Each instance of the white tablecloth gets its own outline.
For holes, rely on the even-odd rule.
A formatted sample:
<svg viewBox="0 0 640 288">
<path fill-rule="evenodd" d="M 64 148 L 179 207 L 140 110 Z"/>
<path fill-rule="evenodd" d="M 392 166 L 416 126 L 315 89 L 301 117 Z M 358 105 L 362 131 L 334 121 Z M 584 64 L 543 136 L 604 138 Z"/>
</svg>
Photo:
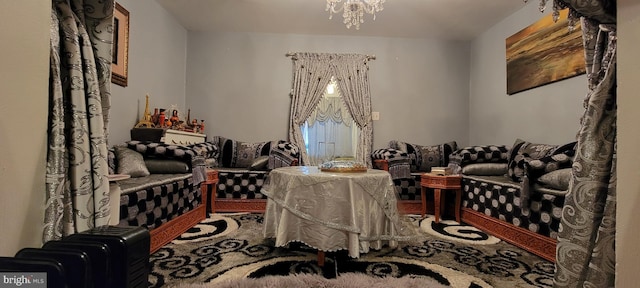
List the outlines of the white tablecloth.
<svg viewBox="0 0 640 288">
<path fill-rule="evenodd" d="M 398 245 L 396 241 L 406 239 L 413 233 L 401 223 L 397 208 L 397 197 L 390 174 L 386 171 L 370 169 L 366 172 L 354 173 L 343 173 L 321 172 L 317 167 L 305 166 L 294 166 L 274 169 L 269 173 L 268 180 L 262 191 L 268 198 L 264 222 L 264 237 L 275 238 L 275 245 L 279 247 L 284 246 L 293 241 L 301 242 L 322 251 L 334 251 L 347 249 L 351 257 L 358 258 L 359 254 L 368 252 L 370 248 L 379 249 L 386 243 L 392 246 Z"/>
</svg>

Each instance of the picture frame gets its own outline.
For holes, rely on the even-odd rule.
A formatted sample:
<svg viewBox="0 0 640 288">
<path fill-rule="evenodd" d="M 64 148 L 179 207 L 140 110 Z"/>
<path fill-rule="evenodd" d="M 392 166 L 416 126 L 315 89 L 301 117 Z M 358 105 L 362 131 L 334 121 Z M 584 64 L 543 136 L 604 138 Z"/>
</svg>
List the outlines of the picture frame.
<svg viewBox="0 0 640 288">
<path fill-rule="evenodd" d="M 112 72 L 112 83 L 125 87 L 128 85 L 128 67 L 129 33 L 129 28 L 130 18 L 129 11 L 124 8 L 123 6 L 116 2 L 114 12 L 113 35 L 112 62 L 111 66 Z"/>
<path fill-rule="evenodd" d="M 510 95 L 586 73 L 582 33 L 580 22 L 576 23 L 574 30 L 570 31 L 568 27 L 568 8 L 560 11 L 559 21 L 554 21 L 552 14 L 545 16 L 536 22 L 516 33 L 506 39 L 507 94 Z"/>
</svg>

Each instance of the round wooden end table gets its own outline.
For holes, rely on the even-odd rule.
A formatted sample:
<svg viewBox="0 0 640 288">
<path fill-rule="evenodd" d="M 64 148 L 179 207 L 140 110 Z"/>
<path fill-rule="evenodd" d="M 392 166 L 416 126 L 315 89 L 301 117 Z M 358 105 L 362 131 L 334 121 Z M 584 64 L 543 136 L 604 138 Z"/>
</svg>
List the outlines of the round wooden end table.
<svg viewBox="0 0 640 288">
<path fill-rule="evenodd" d="M 426 213 L 426 191 L 432 189 L 434 192 L 434 199 L 435 221 L 437 224 L 439 221 L 441 210 L 443 210 L 445 194 L 442 193 L 442 190 L 450 190 L 455 191 L 456 196 L 455 203 L 455 218 L 458 223 L 460 223 L 461 197 L 461 175 L 439 175 L 428 173 L 424 173 L 421 177 L 421 185 L 422 217 L 424 217 Z"/>
</svg>

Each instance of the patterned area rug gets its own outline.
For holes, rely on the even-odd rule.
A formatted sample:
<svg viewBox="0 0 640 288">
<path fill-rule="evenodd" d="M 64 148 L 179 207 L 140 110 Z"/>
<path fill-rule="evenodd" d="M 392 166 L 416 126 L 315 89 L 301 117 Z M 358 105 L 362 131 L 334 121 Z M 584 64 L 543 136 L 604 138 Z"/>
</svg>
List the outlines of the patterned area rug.
<svg viewBox="0 0 640 288">
<path fill-rule="evenodd" d="M 190 285 L 209 283 L 210 287 L 243 278 L 260 278 L 270 276 L 293 275 L 304 273 L 318 275 L 331 279 L 350 273 L 361 273 L 375 277 L 410 277 L 423 279 L 449 287 L 551 287 L 554 270 L 552 263 L 486 234 L 472 227 L 446 220 L 435 223 L 433 217 L 421 219 L 415 215 L 408 218 L 423 231 L 418 242 L 402 243 L 395 249 L 385 248 L 364 254 L 358 259 L 352 259 L 343 251 L 327 253 L 324 267 L 317 266 L 317 251 L 300 244 L 292 244 L 287 247 L 274 247 L 274 240 L 262 238 L 262 214 L 214 214 L 172 242 L 151 255 L 150 287 L 186 287 Z"/>
</svg>

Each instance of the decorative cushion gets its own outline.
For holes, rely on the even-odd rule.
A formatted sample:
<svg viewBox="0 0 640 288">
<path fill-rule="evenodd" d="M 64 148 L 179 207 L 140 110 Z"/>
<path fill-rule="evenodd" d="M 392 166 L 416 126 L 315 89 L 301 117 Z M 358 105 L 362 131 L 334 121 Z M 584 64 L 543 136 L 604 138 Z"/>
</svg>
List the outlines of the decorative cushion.
<svg viewBox="0 0 640 288">
<path fill-rule="evenodd" d="M 570 151 L 566 151 L 568 152 L 543 157 L 539 159 L 531 160 L 526 163 L 527 167 L 527 176 L 531 179 L 535 179 L 547 173 L 557 170 L 566 168 L 570 168 L 572 165 L 574 152 Z"/>
<path fill-rule="evenodd" d="M 491 176 L 501 176 L 506 174 L 508 167 L 507 163 L 473 163 L 463 166 L 462 171 L 463 174 L 468 175 Z"/>
<path fill-rule="evenodd" d="M 457 150 L 457 143 L 453 141 L 445 143 L 439 145 L 425 146 L 392 140 L 389 144 L 390 148 L 399 150 L 407 154 L 410 160 L 410 166 L 411 172 L 430 172 L 432 167 L 447 166 L 449 162 L 449 156 L 453 151 Z"/>
<path fill-rule="evenodd" d="M 384 149 L 380 149 L 374 150 L 371 154 L 371 158 L 375 160 L 378 159 L 382 159 L 387 160 L 396 158 L 407 157 L 407 153 L 402 151 L 391 148 L 382 148 Z"/>
<path fill-rule="evenodd" d="M 190 168 L 188 164 L 184 162 L 178 160 L 164 159 L 147 159 L 143 161 L 151 174 L 169 174 L 186 173 L 190 173 Z"/>
<path fill-rule="evenodd" d="M 254 143 L 238 141 L 218 136 L 221 149 L 220 150 L 219 162 L 223 168 L 248 168 L 253 162 L 255 158 L 264 155 L 269 155 L 273 141 L 269 142 L 258 142 Z"/>
<path fill-rule="evenodd" d="M 202 155 L 205 159 L 214 158 L 214 159 L 218 157 L 219 153 L 219 149 L 218 144 L 210 141 L 206 142 L 205 142 L 193 144 L 188 146 L 189 147 L 198 153 L 198 155 Z"/>
<path fill-rule="evenodd" d="M 269 156 L 267 156 L 263 155 L 263 156 L 256 157 L 249 167 L 249 170 L 254 170 L 263 171 L 267 170 L 267 166 L 269 161 Z"/>
<path fill-rule="evenodd" d="M 189 147 L 185 146 L 181 146 L 147 141 L 139 141 L 133 140 L 126 142 L 127 147 L 144 155 L 145 158 L 174 159 L 178 160 L 182 160 L 187 163 L 191 163 L 197 155 L 196 156 L 196 151 Z"/>
<path fill-rule="evenodd" d="M 557 170 L 544 174 L 537 179 L 537 182 L 544 185 L 546 187 L 564 191 L 568 189 L 570 180 L 572 176 L 572 168 L 565 168 Z"/>
<path fill-rule="evenodd" d="M 274 150 L 276 149 L 284 152 L 287 153 L 292 157 L 299 160 L 300 155 L 298 146 L 292 143 L 283 140 L 279 140 L 278 142 L 277 140 L 277 145 L 272 149 Z"/>
<path fill-rule="evenodd" d="M 507 174 L 514 181 L 521 181 L 524 174 L 525 157 L 531 159 L 539 159 L 552 154 L 559 145 L 539 144 L 535 144 L 519 139 L 517 139 L 511 148 L 509 153 L 508 168 Z"/>
<path fill-rule="evenodd" d="M 126 147 L 119 146 L 115 146 L 114 148 L 118 165 L 117 170 L 117 174 L 124 174 L 129 175 L 134 178 L 137 177 L 142 177 L 150 175 L 150 173 L 145 164 L 143 156 L 139 153 Z"/>
<path fill-rule="evenodd" d="M 509 150 L 507 146 L 503 145 L 477 145 L 467 147 L 454 151 L 450 157 L 450 162 L 462 166 L 471 163 L 507 163 L 509 156 Z"/>
</svg>

